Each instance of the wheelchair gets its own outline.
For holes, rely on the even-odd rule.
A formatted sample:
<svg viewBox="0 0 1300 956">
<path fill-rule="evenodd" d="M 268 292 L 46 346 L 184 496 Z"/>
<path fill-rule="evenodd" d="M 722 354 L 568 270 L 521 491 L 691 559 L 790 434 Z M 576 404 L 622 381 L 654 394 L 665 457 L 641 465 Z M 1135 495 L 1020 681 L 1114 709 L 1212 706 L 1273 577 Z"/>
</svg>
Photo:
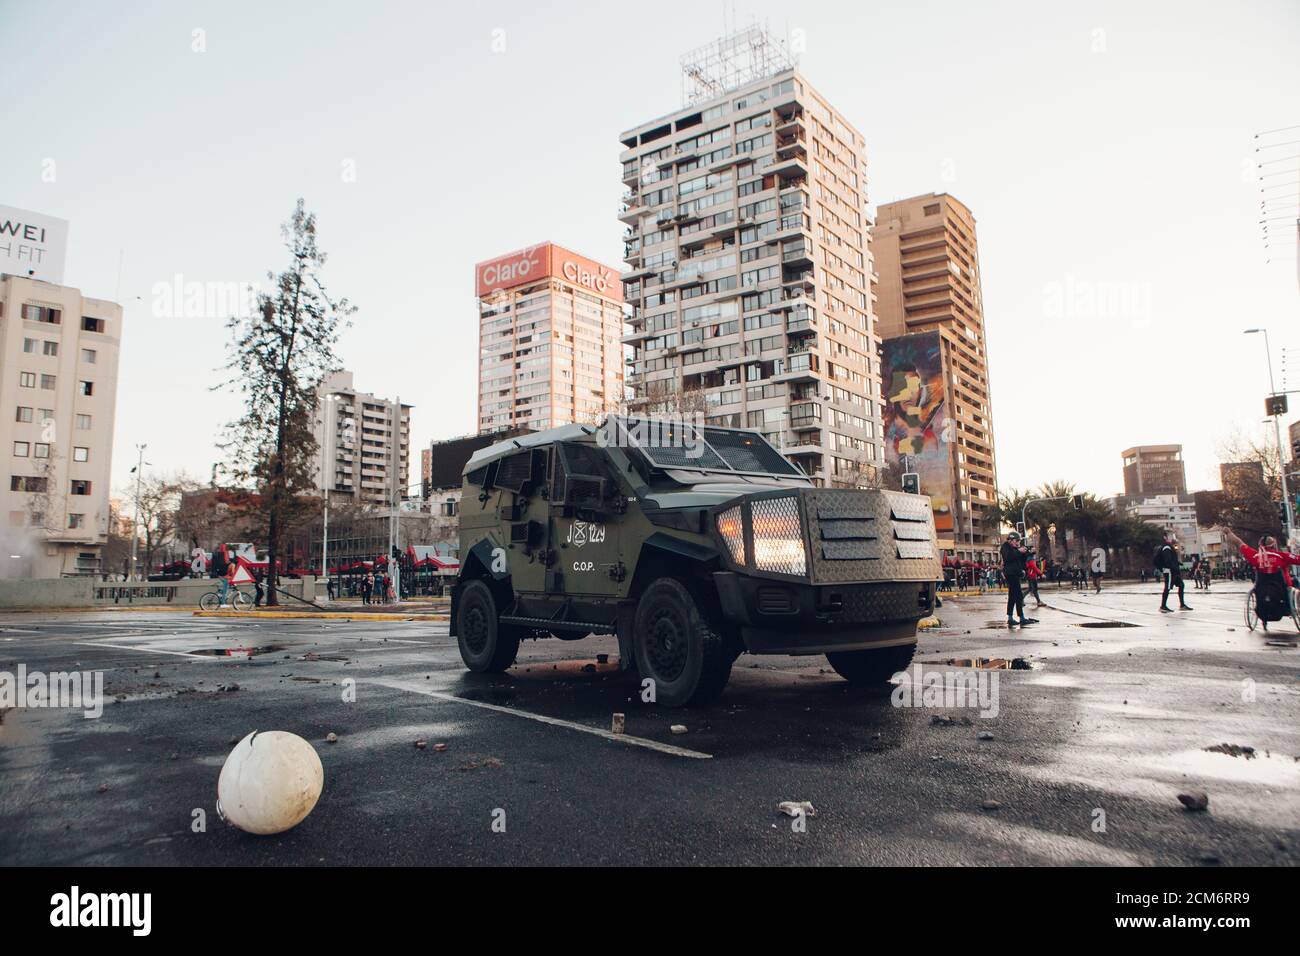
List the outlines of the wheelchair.
<svg viewBox="0 0 1300 956">
<path fill-rule="evenodd" d="M 1258 579 L 1247 595 L 1245 610 L 1245 620 L 1249 631 L 1254 631 L 1258 625 L 1266 633 L 1270 622 L 1275 622 L 1289 616 L 1296 628 L 1300 633 L 1300 598 L 1295 587 L 1283 584 L 1281 589 L 1283 593 L 1279 593 L 1276 585 L 1269 584 L 1265 591 L 1267 597 L 1269 591 L 1273 591 L 1272 598 L 1276 599 L 1276 603 L 1284 604 L 1285 612 L 1280 614 L 1275 618 L 1270 616 L 1267 620 L 1259 616 L 1259 601 L 1257 593 L 1261 583 Z"/>
</svg>

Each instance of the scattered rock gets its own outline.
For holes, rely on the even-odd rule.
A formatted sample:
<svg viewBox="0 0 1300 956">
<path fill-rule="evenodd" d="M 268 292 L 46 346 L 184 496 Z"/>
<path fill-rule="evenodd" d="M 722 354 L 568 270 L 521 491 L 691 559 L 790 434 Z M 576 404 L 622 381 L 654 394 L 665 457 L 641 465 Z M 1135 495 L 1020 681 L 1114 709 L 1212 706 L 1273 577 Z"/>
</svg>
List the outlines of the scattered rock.
<svg viewBox="0 0 1300 956">
<path fill-rule="evenodd" d="M 783 801 L 777 807 L 778 811 L 790 817 L 796 817 L 802 815 L 808 817 L 813 817 L 817 815 L 817 811 L 811 802 L 807 801 Z"/>
<path fill-rule="evenodd" d="M 418 749 L 424 750 L 427 746 L 427 742 L 423 739 L 414 741 L 414 746 Z"/>
<path fill-rule="evenodd" d="M 98 788 L 98 792 L 102 794 L 108 792 L 109 788 L 108 783 L 101 783 Z"/>
<path fill-rule="evenodd" d="M 331 732 L 327 734 L 325 739 L 327 743 L 337 743 L 338 737 L 336 733 Z"/>
<path fill-rule="evenodd" d="M 939 714 L 931 717 L 930 721 L 931 725 L 946 726 L 972 726 L 972 721 L 967 717 L 955 718 L 946 714 Z"/>
<path fill-rule="evenodd" d="M 994 739 L 994 735 L 990 732 L 986 731 L 982 731 L 977 734 L 977 739 L 983 741 L 990 741 Z"/>
<path fill-rule="evenodd" d="M 1182 793 L 1178 794 L 1178 799 L 1185 809 L 1192 812 L 1204 811 L 1208 809 L 1209 797 L 1204 791 L 1194 791 L 1189 793 Z"/>
<path fill-rule="evenodd" d="M 435 752 L 446 752 L 448 746 L 444 743 L 436 743 L 433 748 Z"/>
<path fill-rule="evenodd" d="M 669 727 L 672 734 L 677 735 L 685 734 L 689 731 L 686 725 L 678 724 L 674 724 Z"/>
<path fill-rule="evenodd" d="M 981 803 L 981 808 L 986 811 L 995 811 L 1000 809 L 1001 805 L 999 801 L 992 799 L 986 799 Z"/>
</svg>

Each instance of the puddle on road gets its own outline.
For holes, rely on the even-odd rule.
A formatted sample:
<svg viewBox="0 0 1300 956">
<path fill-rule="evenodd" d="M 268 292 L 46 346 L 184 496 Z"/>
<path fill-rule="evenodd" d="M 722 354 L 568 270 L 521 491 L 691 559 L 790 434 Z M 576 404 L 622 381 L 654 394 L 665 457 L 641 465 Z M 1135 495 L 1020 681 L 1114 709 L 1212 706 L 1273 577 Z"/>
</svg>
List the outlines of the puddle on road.
<svg viewBox="0 0 1300 956">
<path fill-rule="evenodd" d="M 956 667 L 965 667 L 986 670 L 1034 670 L 1038 666 L 1024 658 L 961 658 L 924 662 L 931 664 L 938 664 Z"/>
<path fill-rule="evenodd" d="M 187 652 L 194 655 L 220 657 L 247 658 L 284 650 L 287 645 L 270 644 L 252 647 L 206 648 L 192 650 Z"/>
<path fill-rule="evenodd" d="M 1095 621 L 1080 623 L 1074 626 L 1085 628 L 1119 628 L 1138 627 L 1139 625 L 1127 622 L 1117 621 Z"/>
<path fill-rule="evenodd" d="M 1203 750 L 1183 751 L 1155 761 L 1153 766 L 1192 777 L 1204 777 L 1276 787 L 1300 787 L 1300 762 L 1295 757 L 1255 750 L 1253 758 L 1243 759 L 1219 748 L 1208 748 Z"/>
</svg>

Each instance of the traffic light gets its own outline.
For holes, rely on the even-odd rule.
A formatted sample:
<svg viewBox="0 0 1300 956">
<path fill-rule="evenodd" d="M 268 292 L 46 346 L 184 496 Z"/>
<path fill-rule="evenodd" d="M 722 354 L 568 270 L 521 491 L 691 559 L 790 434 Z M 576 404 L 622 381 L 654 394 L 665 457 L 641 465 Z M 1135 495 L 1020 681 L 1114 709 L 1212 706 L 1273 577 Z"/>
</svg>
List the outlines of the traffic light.
<svg viewBox="0 0 1300 956">
<path fill-rule="evenodd" d="M 1276 507 L 1279 524 L 1285 527 L 1287 522 L 1287 510 L 1285 502 L 1276 502 Z"/>
<path fill-rule="evenodd" d="M 919 473 L 911 472 L 907 472 L 902 475 L 902 490 L 907 493 L 912 494 L 921 494 L 920 490 Z"/>
<path fill-rule="evenodd" d="M 1072 504 L 1075 511 L 1083 511 L 1084 497 L 1082 494 L 1077 494 L 1072 496 Z"/>
<path fill-rule="evenodd" d="M 1292 450 L 1293 459 L 1300 461 L 1300 440 L 1293 441 L 1291 446 Z"/>
<path fill-rule="evenodd" d="M 1024 538 L 1026 533 L 1026 525 L 1022 522 L 1016 522 L 1016 528 L 1021 537 Z"/>
<path fill-rule="evenodd" d="M 1266 414 L 1273 416 L 1284 415 L 1288 413 L 1288 407 L 1287 396 L 1283 394 L 1281 395 L 1271 395 L 1266 398 Z"/>
</svg>

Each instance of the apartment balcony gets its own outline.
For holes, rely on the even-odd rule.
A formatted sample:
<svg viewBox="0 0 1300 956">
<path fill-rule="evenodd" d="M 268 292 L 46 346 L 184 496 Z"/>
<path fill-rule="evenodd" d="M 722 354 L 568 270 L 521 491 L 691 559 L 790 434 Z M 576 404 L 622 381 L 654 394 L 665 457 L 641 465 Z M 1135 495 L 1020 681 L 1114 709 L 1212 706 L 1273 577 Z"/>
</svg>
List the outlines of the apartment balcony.
<svg viewBox="0 0 1300 956">
<path fill-rule="evenodd" d="M 624 203 L 620 205 L 618 216 L 619 220 L 629 223 L 636 221 L 644 214 L 645 209 L 639 202 L 630 204 Z"/>
<path fill-rule="evenodd" d="M 794 177 L 801 177 L 806 180 L 809 174 L 809 168 L 803 156 L 796 154 L 789 153 L 785 155 L 778 153 L 775 161 L 765 172 L 774 174 L 783 179 Z"/>
<path fill-rule="evenodd" d="M 787 137 L 794 136 L 801 138 L 806 134 L 806 128 L 804 124 L 804 114 L 801 108 L 797 107 L 785 115 L 778 113 L 776 121 L 775 130 L 778 137 L 783 136 Z"/>
<path fill-rule="evenodd" d="M 807 152 L 805 144 L 805 137 L 801 131 L 790 135 L 776 137 L 776 153 L 778 160 L 793 157 L 806 158 Z"/>
<path fill-rule="evenodd" d="M 803 243 L 793 243 L 782 248 L 781 257 L 784 265 L 793 267 L 802 266 L 812 266 L 814 261 L 811 243 Z"/>
</svg>

